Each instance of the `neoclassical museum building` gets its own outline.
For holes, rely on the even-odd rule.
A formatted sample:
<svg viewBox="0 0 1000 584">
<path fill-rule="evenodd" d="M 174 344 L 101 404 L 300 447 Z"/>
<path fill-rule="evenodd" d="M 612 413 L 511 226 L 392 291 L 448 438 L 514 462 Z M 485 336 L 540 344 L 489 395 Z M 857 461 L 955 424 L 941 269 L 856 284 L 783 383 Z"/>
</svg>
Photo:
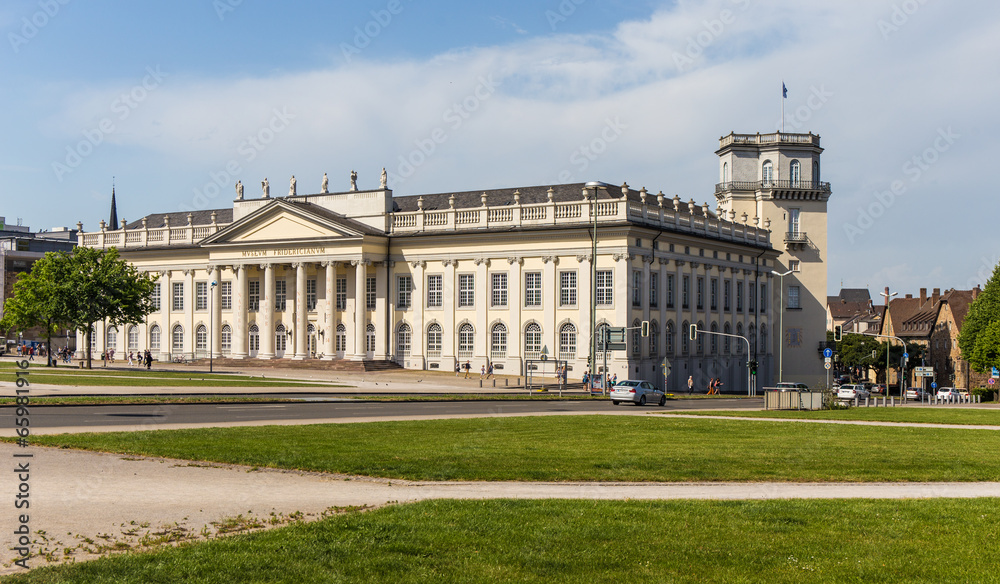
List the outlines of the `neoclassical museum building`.
<svg viewBox="0 0 1000 584">
<path fill-rule="evenodd" d="M 608 373 L 653 381 L 671 391 L 686 390 L 689 375 L 701 391 L 711 376 L 721 378 L 729 391 L 747 387 L 749 359 L 759 362 L 758 387 L 783 379 L 810 383 L 825 376 L 818 343 L 825 340 L 826 256 L 826 206 L 831 187 L 819 180 L 820 137 L 810 134 L 732 134 L 721 138 L 715 207 L 645 190 L 596 182 L 416 195 L 394 195 L 383 178 L 377 190 L 358 189 L 352 172 L 350 191 L 329 193 L 326 177 L 318 194 L 298 194 L 293 176 L 288 195 L 272 197 L 266 178 L 258 198 L 244 198 L 241 183 L 231 208 L 147 215 L 140 220 L 79 232 L 79 246 L 114 248 L 140 270 L 158 275 L 153 311 L 144 321 L 122 327 L 96 326 L 94 347 L 113 347 L 119 355 L 149 348 L 158 360 L 215 356 L 239 359 L 385 360 L 409 369 L 451 371 L 468 360 L 475 372 L 489 362 L 498 373 L 524 375 L 528 359 L 564 360 L 576 380 L 589 368 L 592 333 L 600 326 L 628 327 L 625 350 L 607 351 Z M 689 338 L 689 325 L 714 333 Z M 641 322 L 648 321 L 648 336 L 641 336 Z"/>
</svg>

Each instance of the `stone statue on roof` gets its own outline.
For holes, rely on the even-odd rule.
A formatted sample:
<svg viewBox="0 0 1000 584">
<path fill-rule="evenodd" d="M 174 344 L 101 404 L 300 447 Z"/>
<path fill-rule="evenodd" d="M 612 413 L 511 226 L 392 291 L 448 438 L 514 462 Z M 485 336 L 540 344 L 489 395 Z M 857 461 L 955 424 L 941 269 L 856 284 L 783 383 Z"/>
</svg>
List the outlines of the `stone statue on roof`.
<svg viewBox="0 0 1000 584">
<path fill-rule="evenodd" d="M 385 168 L 384 166 L 381 173 L 380 182 L 380 188 L 384 189 L 387 188 L 387 179 L 388 181 L 387 173 Z"/>
<path fill-rule="evenodd" d="M 352 170 L 350 177 L 350 191 L 358 191 L 357 184 L 357 175 L 356 171 Z"/>
<path fill-rule="evenodd" d="M 321 185 L 321 193 L 328 193 L 329 180 L 328 179 L 327 173 L 324 173 L 323 178 Z"/>
<path fill-rule="evenodd" d="M 243 200 L 243 187 L 242 182 L 238 180 L 235 185 L 235 188 L 237 196 L 237 200 Z"/>
<path fill-rule="evenodd" d="M 296 194 L 296 186 L 297 182 L 294 176 L 293 174 L 290 180 L 289 192 L 289 196 L 295 196 Z"/>
<path fill-rule="evenodd" d="M 267 199 L 270 195 L 269 194 L 269 183 L 267 178 L 265 177 L 261 184 L 262 184 L 262 188 L 263 198 Z"/>
</svg>

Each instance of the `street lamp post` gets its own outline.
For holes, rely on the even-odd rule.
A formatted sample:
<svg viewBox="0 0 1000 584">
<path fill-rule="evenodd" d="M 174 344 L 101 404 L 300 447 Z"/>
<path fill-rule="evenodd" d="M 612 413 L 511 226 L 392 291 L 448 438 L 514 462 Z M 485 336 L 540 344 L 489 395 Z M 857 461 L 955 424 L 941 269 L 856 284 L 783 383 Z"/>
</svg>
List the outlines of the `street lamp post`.
<svg viewBox="0 0 1000 584">
<path fill-rule="evenodd" d="M 217 281 L 213 280 L 210 285 L 211 289 L 209 295 L 209 329 L 208 350 L 210 358 L 210 373 L 213 373 L 214 334 L 214 308 L 212 300 L 214 294 L 214 290 L 217 285 Z"/>
<path fill-rule="evenodd" d="M 593 181 L 585 184 L 585 190 L 591 190 L 593 197 L 591 201 L 592 227 L 591 283 L 591 308 L 590 328 L 591 332 L 590 339 L 590 387 L 592 391 L 596 375 L 597 366 L 596 357 L 596 345 L 597 325 L 596 318 L 597 288 L 596 275 L 597 251 L 598 193 L 599 189 L 607 187 L 606 183 Z M 602 395 L 604 392 L 604 386 L 602 382 Z"/>
<path fill-rule="evenodd" d="M 887 289 L 879 294 L 885 297 L 885 308 L 883 320 L 883 326 L 885 334 L 888 334 L 888 325 L 889 307 L 890 299 L 898 294 L 898 292 L 888 293 L 888 287 Z M 885 381 L 886 389 L 886 398 L 889 394 L 889 374 L 890 358 L 889 354 L 891 348 L 890 339 L 887 338 L 886 365 Z M 905 394 L 900 387 L 900 389 L 901 396 Z M 905 350 L 905 342 L 904 344 L 904 352 Z"/>
<path fill-rule="evenodd" d="M 779 277 L 779 330 L 778 334 L 779 346 L 779 383 L 783 381 L 783 347 L 784 343 L 783 314 L 784 313 L 783 298 L 784 291 L 783 284 L 783 277 L 792 273 L 792 269 L 782 273 L 772 270 L 771 273 Z"/>
</svg>

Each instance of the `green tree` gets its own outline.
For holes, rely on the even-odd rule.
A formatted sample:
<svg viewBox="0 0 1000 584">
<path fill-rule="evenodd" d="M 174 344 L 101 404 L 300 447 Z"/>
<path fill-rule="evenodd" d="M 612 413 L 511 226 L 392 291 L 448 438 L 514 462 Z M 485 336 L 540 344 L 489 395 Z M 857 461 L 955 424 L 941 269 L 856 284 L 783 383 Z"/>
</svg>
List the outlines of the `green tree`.
<svg viewBox="0 0 1000 584">
<path fill-rule="evenodd" d="M 64 256 L 69 265 L 68 276 L 64 284 L 64 293 L 60 295 L 60 313 L 73 328 L 84 333 L 88 368 L 92 368 L 92 349 L 91 334 L 95 323 L 106 321 L 108 325 L 116 326 L 141 322 L 153 311 L 152 294 L 155 285 L 156 277 L 138 270 L 120 258 L 117 249 L 98 250 L 93 248 L 77 247 L 71 256 Z"/>
<path fill-rule="evenodd" d="M 979 331 L 975 345 L 968 359 L 969 363 L 978 371 L 983 372 L 1000 363 L 1000 320 L 995 320 Z M 966 354 L 963 349 L 963 356 Z"/>
<path fill-rule="evenodd" d="M 21 273 L 13 286 L 13 295 L 4 302 L 4 315 L 0 325 L 0 329 L 5 330 L 15 329 L 21 331 L 36 327 L 43 328 L 46 338 L 47 366 L 52 366 L 54 361 L 51 348 L 51 338 L 61 328 L 67 328 L 68 324 L 65 314 L 60 311 L 61 284 L 67 278 L 66 265 L 58 253 L 50 252 L 33 264 L 30 272 Z"/>
<path fill-rule="evenodd" d="M 999 263 L 983 290 L 972 303 L 962 325 L 958 338 L 958 342 L 963 357 L 975 371 L 982 373 L 986 371 L 996 364 L 996 360 L 983 360 L 989 353 L 987 346 L 982 350 L 977 349 L 980 335 L 986 331 L 995 322 L 1000 319 L 1000 265 Z M 992 341 L 986 341 L 988 346 Z"/>
</svg>

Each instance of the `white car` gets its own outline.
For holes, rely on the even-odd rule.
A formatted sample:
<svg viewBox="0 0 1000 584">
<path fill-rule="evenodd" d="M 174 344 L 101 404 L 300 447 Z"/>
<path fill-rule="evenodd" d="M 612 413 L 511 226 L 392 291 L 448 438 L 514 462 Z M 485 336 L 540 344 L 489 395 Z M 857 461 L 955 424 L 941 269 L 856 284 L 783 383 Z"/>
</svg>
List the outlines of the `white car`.
<svg viewBox="0 0 1000 584">
<path fill-rule="evenodd" d="M 956 389 L 951 387 L 942 387 L 937 390 L 936 397 L 943 400 L 958 400 L 961 396 L 960 392 Z"/>
<path fill-rule="evenodd" d="M 660 406 L 664 406 L 666 402 L 665 394 L 647 381 L 637 380 L 624 380 L 619 382 L 611 388 L 610 397 L 613 405 L 618 405 L 619 403 L 627 401 L 632 402 L 639 406 L 645 405 L 649 402 L 657 403 Z"/>
<path fill-rule="evenodd" d="M 838 399 L 853 399 L 856 397 L 859 399 L 863 399 L 869 397 L 870 395 L 869 391 L 859 384 L 846 384 L 848 385 L 843 385 L 838 389 L 837 396 Z"/>
</svg>

